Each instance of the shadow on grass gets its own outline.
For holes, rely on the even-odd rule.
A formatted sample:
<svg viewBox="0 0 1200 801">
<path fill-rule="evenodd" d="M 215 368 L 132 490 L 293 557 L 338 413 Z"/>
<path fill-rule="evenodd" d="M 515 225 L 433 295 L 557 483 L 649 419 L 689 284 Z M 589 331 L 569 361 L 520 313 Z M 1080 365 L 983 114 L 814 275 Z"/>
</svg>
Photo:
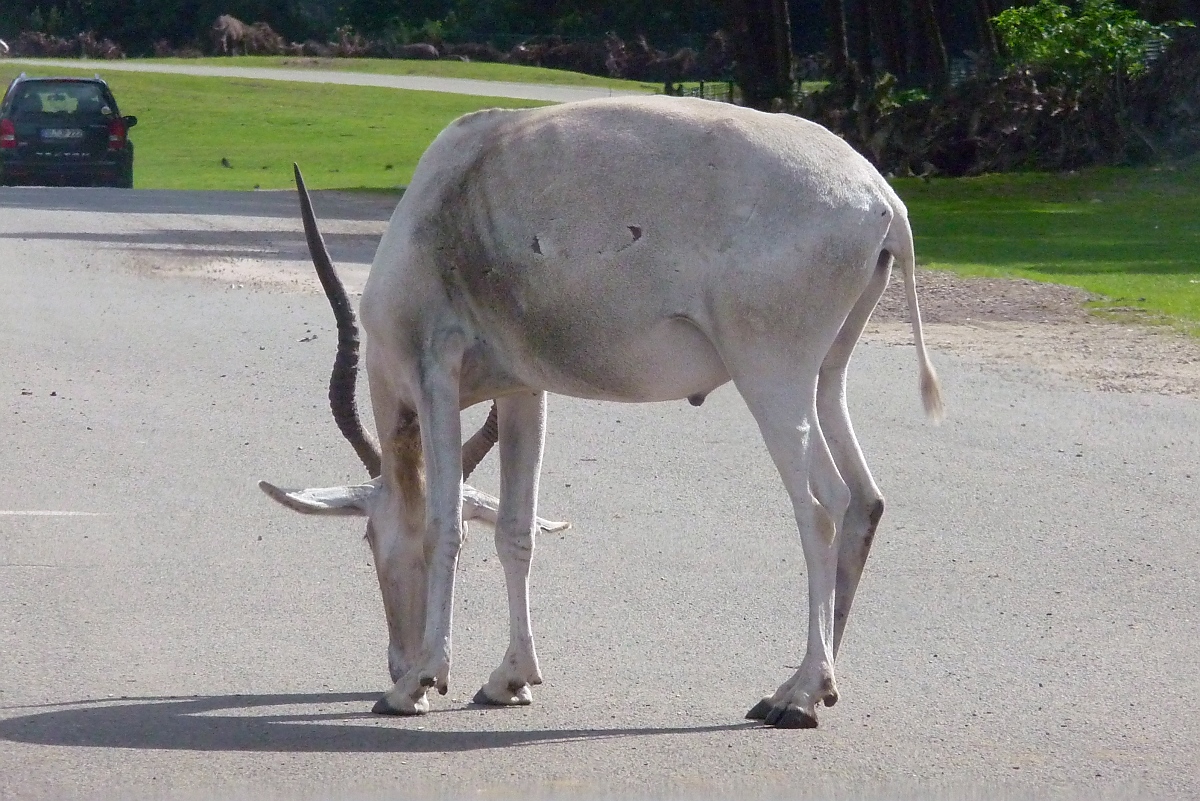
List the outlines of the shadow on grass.
<svg viewBox="0 0 1200 801">
<path fill-rule="evenodd" d="M 1193 274 L 1200 270 L 1200 227 L 1191 213 L 1186 218 L 1168 209 L 1122 204 L 1120 208 L 1097 209 L 1065 206 L 1057 210 L 996 203 L 991 208 L 949 209 L 933 203 L 928 208 L 919 203 L 912 204 L 918 256 L 923 262 L 941 263 L 949 266 L 968 265 L 967 273 L 981 266 L 995 271 L 996 276 L 1006 271 L 1034 272 L 1050 280 L 1060 277 L 1133 275 L 1160 276 L 1185 273 Z"/>
<path fill-rule="evenodd" d="M 382 718 L 365 711 L 379 693 L 326 693 L 123 699 L 119 701 L 86 701 L 15 709 L 34 709 L 30 714 L 0 720 L 0 739 L 13 742 L 57 746 L 206 751 L 354 753 L 411 753 L 456 752 L 640 736 L 700 734 L 736 730 L 759 725 L 745 722 L 716 726 L 508 731 L 432 731 L 415 728 L 439 717 L 474 712 L 502 718 L 508 710 L 471 707 L 435 711 L 427 718 Z M 261 713 L 265 708 L 344 704 L 361 705 L 362 711 Z"/>
</svg>

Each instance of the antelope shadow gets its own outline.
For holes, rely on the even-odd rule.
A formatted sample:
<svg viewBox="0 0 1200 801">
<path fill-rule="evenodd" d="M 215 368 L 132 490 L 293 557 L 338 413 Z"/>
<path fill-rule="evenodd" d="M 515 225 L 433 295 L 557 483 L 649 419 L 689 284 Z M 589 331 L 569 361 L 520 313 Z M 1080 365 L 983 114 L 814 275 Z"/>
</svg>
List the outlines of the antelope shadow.
<svg viewBox="0 0 1200 801">
<path fill-rule="evenodd" d="M 417 729 L 439 716 L 467 714 L 488 708 L 471 706 L 433 711 L 430 718 L 381 718 L 366 711 L 366 705 L 377 698 L 378 693 L 327 693 L 177 697 L 144 697 L 113 700 L 94 700 L 1 709 L 0 714 L 30 709 L 29 713 L 0 720 L 0 739 L 22 743 L 58 746 L 206 751 L 348 753 L 421 753 L 470 751 L 641 736 L 684 735 L 736 730 L 757 725 L 749 722 L 715 726 L 592 729 L 553 729 L 514 731 L 438 731 Z M 344 703 L 363 703 L 362 711 L 258 712 L 272 707 L 325 706 Z M 503 716 L 507 710 L 490 708 L 487 715 Z"/>
</svg>

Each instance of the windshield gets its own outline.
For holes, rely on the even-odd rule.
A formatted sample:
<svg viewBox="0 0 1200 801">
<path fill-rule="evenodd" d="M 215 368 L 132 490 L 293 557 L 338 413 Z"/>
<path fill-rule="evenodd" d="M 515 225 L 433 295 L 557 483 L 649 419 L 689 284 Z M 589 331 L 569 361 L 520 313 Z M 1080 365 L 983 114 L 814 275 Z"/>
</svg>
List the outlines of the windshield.
<svg viewBox="0 0 1200 801">
<path fill-rule="evenodd" d="M 114 112 L 108 105 L 99 86 L 91 83 L 42 83 L 38 82 L 20 88 L 12 107 L 14 116 L 51 115 L 66 117 L 80 117 L 109 116 Z"/>
</svg>

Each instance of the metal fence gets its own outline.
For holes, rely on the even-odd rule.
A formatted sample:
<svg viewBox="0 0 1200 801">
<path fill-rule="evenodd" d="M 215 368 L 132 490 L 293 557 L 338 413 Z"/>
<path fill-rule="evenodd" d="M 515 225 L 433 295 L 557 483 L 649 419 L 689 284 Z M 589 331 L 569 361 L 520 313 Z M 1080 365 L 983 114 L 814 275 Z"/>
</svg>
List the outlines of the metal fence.
<svg viewBox="0 0 1200 801">
<path fill-rule="evenodd" d="M 668 82 L 664 85 L 663 94 L 681 97 L 692 97 L 730 103 L 736 103 L 740 97 L 740 93 L 732 80 L 724 81 L 701 81 L 697 84 L 676 84 Z"/>
<path fill-rule="evenodd" d="M 1166 42 L 1158 38 L 1154 38 L 1147 41 L 1143 50 L 1143 56 L 1144 60 L 1147 65 L 1151 64 L 1163 56 L 1166 49 Z"/>
</svg>

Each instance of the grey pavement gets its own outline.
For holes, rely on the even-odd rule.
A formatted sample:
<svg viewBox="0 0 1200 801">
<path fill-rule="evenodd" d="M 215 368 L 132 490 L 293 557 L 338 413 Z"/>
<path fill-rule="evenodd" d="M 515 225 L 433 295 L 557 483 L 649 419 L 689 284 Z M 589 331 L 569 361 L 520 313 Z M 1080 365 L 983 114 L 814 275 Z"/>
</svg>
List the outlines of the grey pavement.
<svg viewBox="0 0 1200 801">
<path fill-rule="evenodd" d="M 470 95 L 561 102 L 644 94 L 640 92 L 592 87 L 559 86 L 423 76 L 404 76 L 330 70 L 167 64 L 132 61 L 70 59 L 37 59 L 11 58 L 5 62 L 40 67 L 51 67 L 93 70 L 100 72 L 125 71 L 202 76 L 382 87 Z"/>
<path fill-rule="evenodd" d="M 921 418 L 912 348 L 864 343 L 852 366 L 850 403 L 862 444 L 889 501 L 838 666 L 842 699 L 812 731 L 774 731 L 742 720 L 745 710 L 789 675 L 802 656 L 805 615 L 804 565 L 787 500 L 743 403 L 726 387 L 697 409 L 685 403 L 627 406 L 552 398 L 540 511 L 575 527 L 540 539 L 532 583 L 534 621 L 545 680 L 528 709 L 480 710 L 467 702 L 502 656 L 507 640 L 502 574 L 486 529 L 472 528 L 460 567 L 451 691 L 425 718 L 375 718 L 367 710 L 387 685 L 384 623 L 361 522 L 296 517 L 259 494 L 257 479 L 303 486 L 359 479 L 363 474 L 326 412 L 325 387 L 334 339 L 330 312 L 300 260 L 298 224 L 283 212 L 291 193 L 246 193 L 238 198 L 98 189 L 0 189 L 0 798 L 535 797 L 1084 799 L 1200 797 L 1200 661 L 1200 539 L 1200 405 L 1188 399 L 1092 392 L 1024 369 L 997 371 L 984 361 L 934 353 L 945 386 L 949 419 L 938 428 Z M 387 213 L 327 193 L 317 206 L 341 266 L 359 281 Z M 493 459 L 478 473 L 481 488 L 498 488 Z"/>
</svg>

